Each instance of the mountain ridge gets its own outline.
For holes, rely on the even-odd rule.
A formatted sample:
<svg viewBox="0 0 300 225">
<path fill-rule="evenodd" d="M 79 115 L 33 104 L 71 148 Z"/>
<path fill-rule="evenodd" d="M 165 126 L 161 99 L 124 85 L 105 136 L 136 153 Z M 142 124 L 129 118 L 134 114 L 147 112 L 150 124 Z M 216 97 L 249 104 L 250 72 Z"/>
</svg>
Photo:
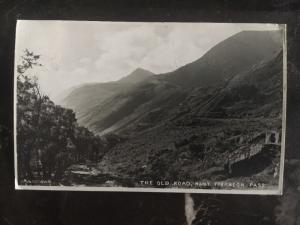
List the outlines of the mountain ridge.
<svg viewBox="0 0 300 225">
<path fill-rule="evenodd" d="M 76 87 L 72 87 L 69 92 L 65 92 L 68 94 L 65 96 L 60 96 L 58 104 L 64 106 L 64 107 L 73 109 L 76 113 L 77 118 L 81 123 L 81 117 L 89 111 L 94 106 L 108 98 L 111 97 L 119 91 L 123 91 L 128 89 L 140 82 L 142 82 L 155 74 L 142 68 L 138 68 L 133 71 L 127 75 L 116 81 L 105 82 L 89 83 L 83 84 Z"/>
</svg>

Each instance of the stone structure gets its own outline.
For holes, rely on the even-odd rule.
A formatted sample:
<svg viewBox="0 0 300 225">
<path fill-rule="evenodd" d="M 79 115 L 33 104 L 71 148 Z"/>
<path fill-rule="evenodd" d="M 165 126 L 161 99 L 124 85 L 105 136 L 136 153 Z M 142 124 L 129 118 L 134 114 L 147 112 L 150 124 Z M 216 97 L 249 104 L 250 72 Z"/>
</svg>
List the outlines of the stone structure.
<svg viewBox="0 0 300 225">
<path fill-rule="evenodd" d="M 278 131 L 270 130 L 269 131 L 258 133 L 252 136 L 253 137 L 239 135 L 233 137 L 229 139 L 227 139 L 230 143 L 235 144 L 236 144 L 238 148 L 236 150 L 229 154 L 227 162 L 225 165 L 226 170 L 231 174 L 232 172 L 232 165 L 245 161 L 248 161 L 253 159 L 262 153 L 263 151 L 266 152 L 270 151 L 270 149 L 264 146 L 272 145 L 279 146 L 280 144 L 280 134 Z M 271 156 L 273 154 L 270 154 L 270 158 Z"/>
</svg>

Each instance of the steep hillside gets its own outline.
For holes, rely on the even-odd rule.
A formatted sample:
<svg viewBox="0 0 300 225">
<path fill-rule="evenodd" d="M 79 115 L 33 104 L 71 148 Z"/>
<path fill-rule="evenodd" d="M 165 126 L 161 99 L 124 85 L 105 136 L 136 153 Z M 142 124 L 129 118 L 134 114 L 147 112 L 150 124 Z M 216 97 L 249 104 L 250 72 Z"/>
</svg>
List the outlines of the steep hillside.
<svg viewBox="0 0 300 225">
<path fill-rule="evenodd" d="M 223 100 L 219 102 L 218 106 L 210 110 L 216 111 L 222 111 L 229 117 L 235 116 L 260 117 L 276 117 L 280 116 L 282 112 L 283 84 L 283 57 L 281 52 L 276 57 L 269 61 L 264 61 L 259 64 L 254 66 L 249 70 L 239 74 L 231 80 L 222 94 L 224 96 Z"/>
<path fill-rule="evenodd" d="M 172 72 L 162 75 L 161 78 L 167 80 L 168 82 L 188 88 L 199 87 L 199 86 L 203 87 L 220 84 L 226 81 L 238 73 L 249 69 L 254 65 L 264 60 L 267 61 L 272 58 L 280 51 L 282 44 L 281 34 L 277 31 L 243 31 L 221 42 L 215 46 L 199 59 Z"/>
<path fill-rule="evenodd" d="M 195 115 L 204 117 L 225 118 L 262 117 L 260 116 L 271 117 L 276 117 L 281 114 L 282 102 L 282 83 L 283 63 L 282 52 L 269 61 L 263 61 L 253 66 L 248 70 L 238 73 L 222 86 L 215 88 L 199 88 L 194 90 L 182 104 L 181 111 L 192 109 Z"/>
<path fill-rule="evenodd" d="M 168 118 L 169 113 L 183 101 L 187 93 L 182 89 L 174 85 L 171 85 L 165 82 L 158 81 L 154 77 L 151 81 L 139 84 L 133 89 L 108 99 L 96 108 L 94 108 L 94 114 L 90 117 L 94 119 L 89 121 L 89 128 L 100 134 L 111 132 L 115 132 L 119 133 L 125 130 L 130 130 L 131 133 L 133 130 L 146 129 L 153 126 L 163 120 Z M 151 119 L 146 118 L 150 115 Z"/>
</svg>

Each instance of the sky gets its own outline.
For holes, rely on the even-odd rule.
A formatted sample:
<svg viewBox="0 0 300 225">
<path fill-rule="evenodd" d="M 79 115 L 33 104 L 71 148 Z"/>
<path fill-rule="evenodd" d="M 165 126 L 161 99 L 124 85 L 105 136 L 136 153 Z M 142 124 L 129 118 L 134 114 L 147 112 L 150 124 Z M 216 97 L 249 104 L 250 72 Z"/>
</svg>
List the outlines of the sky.
<svg viewBox="0 0 300 225">
<path fill-rule="evenodd" d="M 51 21 L 19 20 L 17 23 L 15 57 L 16 65 L 20 63 L 20 58 L 26 49 L 35 53 L 41 55 L 40 62 L 44 66 L 32 69 L 31 73 L 38 77 L 38 81 L 43 92 L 55 101 L 66 91 L 73 87 L 86 83 L 115 81 L 129 74 L 137 68 L 142 68 L 158 74 L 172 71 L 199 58 L 215 45 L 221 41 L 243 30 L 274 30 L 279 29 L 278 25 L 270 24 L 196 23 L 145 23 L 123 22 L 69 21 Z"/>
</svg>

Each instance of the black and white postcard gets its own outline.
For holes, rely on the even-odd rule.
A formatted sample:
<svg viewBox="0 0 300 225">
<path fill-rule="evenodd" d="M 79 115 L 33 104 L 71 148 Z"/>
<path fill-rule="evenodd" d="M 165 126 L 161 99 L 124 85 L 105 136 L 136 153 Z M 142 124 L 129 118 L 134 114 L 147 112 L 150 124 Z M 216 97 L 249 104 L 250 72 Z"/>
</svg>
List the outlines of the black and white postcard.
<svg viewBox="0 0 300 225">
<path fill-rule="evenodd" d="M 204 23 L 61 21 L 18 20 L 16 32 L 15 63 L 15 125 L 15 175 L 16 189 L 51 190 L 166 192 L 256 194 L 281 194 L 283 185 L 286 109 L 286 26 L 282 24 Z"/>
</svg>

